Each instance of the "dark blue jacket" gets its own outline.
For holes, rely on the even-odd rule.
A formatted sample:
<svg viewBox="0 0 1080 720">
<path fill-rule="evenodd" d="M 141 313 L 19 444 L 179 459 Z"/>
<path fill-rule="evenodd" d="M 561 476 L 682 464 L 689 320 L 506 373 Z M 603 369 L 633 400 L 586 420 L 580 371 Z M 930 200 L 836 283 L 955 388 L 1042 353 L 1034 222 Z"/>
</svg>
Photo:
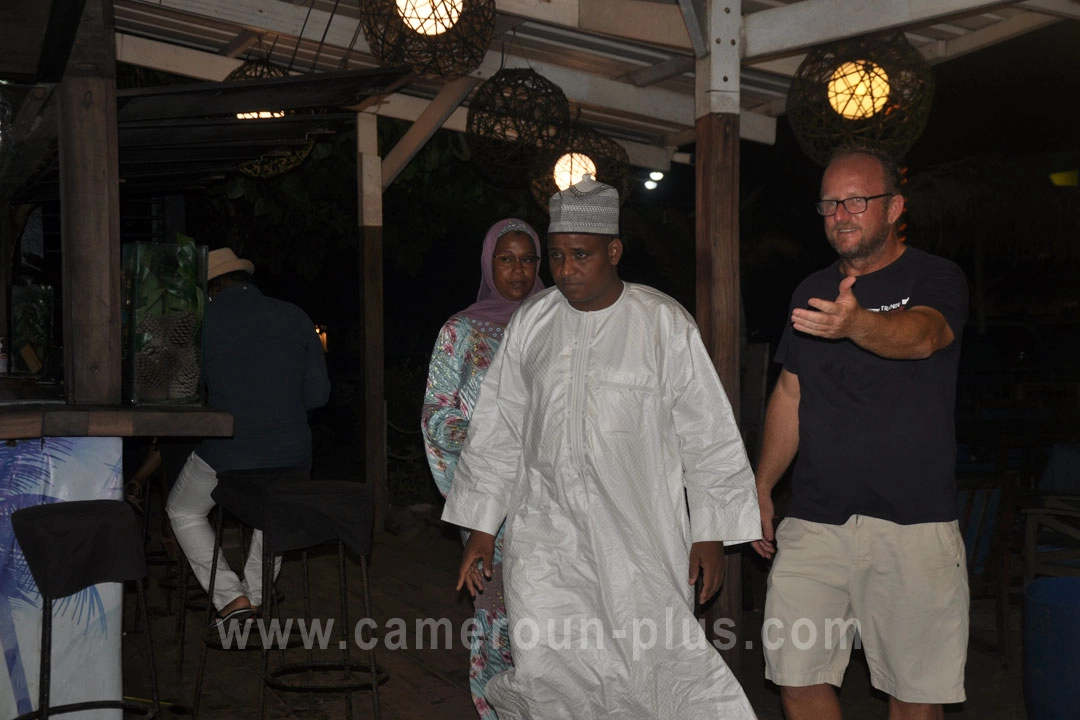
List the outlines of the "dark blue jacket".
<svg viewBox="0 0 1080 720">
<path fill-rule="evenodd" d="M 197 454 L 217 471 L 236 469 L 287 466 L 310 467 L 312 451 L 307 411 L 325 404 L 329 395 L 330 385 L 321 343 L 307 314 L 293 304 L 266 297 L 253 284 L 227 286 L 207 304 L 205 316 L 204 371 L 210 406 L 231 413 L 235 420 L 233 437 L 203 440 Z"/>
</svg>

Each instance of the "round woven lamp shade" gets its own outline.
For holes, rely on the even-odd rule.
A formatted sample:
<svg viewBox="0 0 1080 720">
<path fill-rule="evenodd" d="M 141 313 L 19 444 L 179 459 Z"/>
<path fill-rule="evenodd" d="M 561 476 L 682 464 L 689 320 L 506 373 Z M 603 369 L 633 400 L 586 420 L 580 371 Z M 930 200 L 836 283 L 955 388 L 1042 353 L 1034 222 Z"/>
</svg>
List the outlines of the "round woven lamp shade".
<svg viewBox="0 0 1080 720">
<path fill-rule="evenodd" d="M 561 141 L 544 153 L 533 172 L 530 186 L 534 199 L 547 212 L 550 198 L 558 191 L 565 188 L 556 182 L 556 176 L 565 173 L 570 177 L 562 179 L 562 183 L 574 184 L 580 181 L 582 172 L 589 172 L 594 175 L 594 179 L 614 187 L 619 193 L 620 203 L 624 203 L 629 196 L 631 187 L 630 164 L 626 150 L 613 139 L 575 121 L 567 129 L 561 136 Z"/>
<path fill-rule="evenodd" d="M 931 105 L 934 83 L 929 66 L 920 53 L 911 46 L 901 31 L 844 40 L 811 50 L 795 73 L 789 91 L 787 109 L 788 119 L 802 149 L 814 161 L 825 165 L 835 147 L 852 145 L 874 147 L 898 159 L 907 152 L 924 130 Z"/>
<path fill-rule="evenodd" d="M 559 143 L 561 135 L 569 124 L 569 105 L 561 88 L 530 69 L 515 68 L 500 70 L 478 87 L 469 105 L 466 126 L 466 140 L 474 160 L 493 181 L 515 187 L 522 187 L 528 184 L 537 165 Z"/>
<path fill-rule="evenodd" d="M 496 8 L 494 0 L 362 0 L 360 22 L 372 55 L 386 66 L 411 66 L 416 74 L 423 76 L 442 77 L 465 75 L 479 67 L 485 56 L 493 37 Z"/>
<path fill-rule="evenodd" d="M 287 69 L 263 59 L 249 59 L 228 74 L 225 78 L 225 82 L 255 79 L 268 79 L 284 77 L 288 74 Z"/>
</svg>

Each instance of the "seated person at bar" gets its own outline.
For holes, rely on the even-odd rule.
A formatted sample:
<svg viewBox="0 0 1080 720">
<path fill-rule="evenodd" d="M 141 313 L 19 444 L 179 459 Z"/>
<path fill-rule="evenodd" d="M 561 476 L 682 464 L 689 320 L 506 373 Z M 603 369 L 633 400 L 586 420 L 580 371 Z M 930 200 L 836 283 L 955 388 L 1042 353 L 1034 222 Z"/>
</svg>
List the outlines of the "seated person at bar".
<svg viewBox="0 0 1080 720">
<path fill-rule="evenodd" d="M 204 440 L 188 458 L 170 494 L 166 509 L 177 540 L 204 590 L 209 584 L 215 536 L 206 517 L 213 505 L 211 494 L 217 483 L 217 473 L 230 470 L 311 466 L 312 444 L 306 411 L 325 405 L 331 388 L 322 347 L 309 316 L 293 304 L 264 296 L 252 282 L 253 262 L 237 257 L 230 248 L 211 251 L 208 268 L 208 302 L 205 313 L 204 372 L 210 405 L 234 415 L 234 436 Z M 261 570 L 262 534 L 256 530 L 250 545 L 242 580 L 219 555 L 213 603 L 218 610 L 215 624 L 252 617 L 261 603 L 262 574 Z"/>
</svg>

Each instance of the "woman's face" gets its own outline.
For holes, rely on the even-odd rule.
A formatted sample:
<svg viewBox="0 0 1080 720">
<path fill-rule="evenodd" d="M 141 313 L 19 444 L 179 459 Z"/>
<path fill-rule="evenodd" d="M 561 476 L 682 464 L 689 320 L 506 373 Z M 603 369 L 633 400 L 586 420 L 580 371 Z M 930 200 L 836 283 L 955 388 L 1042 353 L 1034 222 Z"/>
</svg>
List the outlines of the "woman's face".
<svg viewBox="0 0 1080 720">
<path fill-rule="evenodd" d="M 511 301 L 520 301 L 526 297 L 534 285 L 539 260 L 532 238 L 523 232 L 512 231 L 499 238 L 495 247 L 492 260 L 493 279 L 495 287 L 502 296 Z"/>
</svg>

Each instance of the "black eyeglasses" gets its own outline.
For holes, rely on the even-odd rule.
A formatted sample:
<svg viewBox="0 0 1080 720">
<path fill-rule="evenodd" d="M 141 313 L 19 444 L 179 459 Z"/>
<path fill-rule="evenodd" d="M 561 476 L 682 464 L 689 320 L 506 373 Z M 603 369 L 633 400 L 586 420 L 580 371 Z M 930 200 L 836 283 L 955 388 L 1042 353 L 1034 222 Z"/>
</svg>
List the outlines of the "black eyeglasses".
<svg viewBox="0 0 1080 720">
<path fill-rule="evenodd" d="M 860 214 L 866 211 L 870 200 L 893 196 L 896 193 L 884 193 L 872 196 L 855 196 L 840 200 L 821 200 L 815 203 L 815 208 L 819 215 L 827 217 L 835 215 L 839 205 L 843 206 L 846 212 L 853 214 Z"/>
</svg>

